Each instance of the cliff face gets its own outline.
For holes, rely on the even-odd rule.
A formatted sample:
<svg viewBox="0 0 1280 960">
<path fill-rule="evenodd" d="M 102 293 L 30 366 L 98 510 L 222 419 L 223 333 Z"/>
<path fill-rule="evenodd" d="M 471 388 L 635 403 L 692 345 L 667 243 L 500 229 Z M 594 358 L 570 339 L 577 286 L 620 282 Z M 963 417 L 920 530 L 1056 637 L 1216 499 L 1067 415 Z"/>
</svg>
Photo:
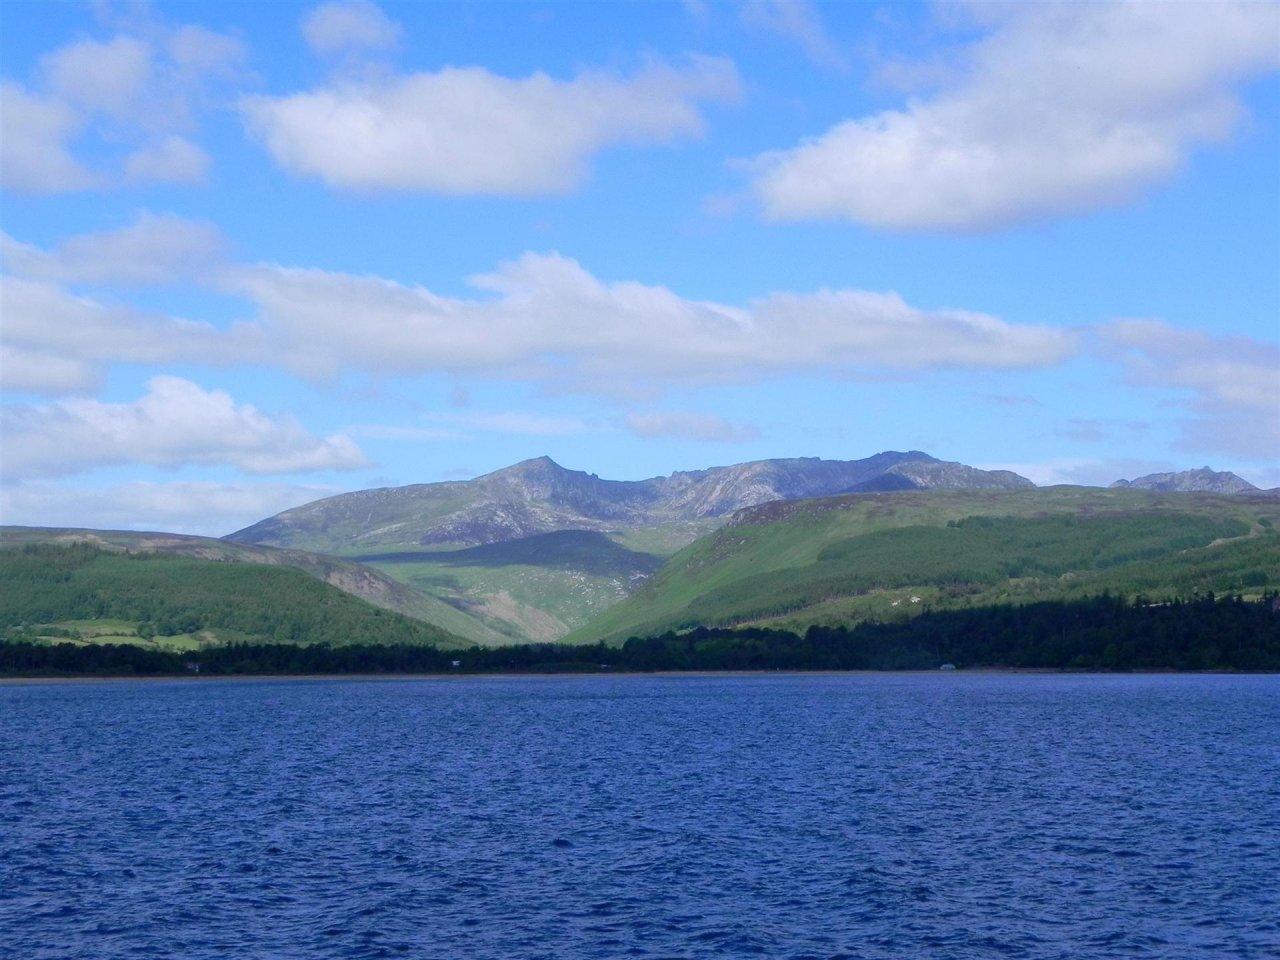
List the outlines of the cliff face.
<svg viewBox="0 0 1280 960">
<path fill-rule="evenodd" d="M 1015 488 L 1033 486 L 1028 480 L 1006 471 L 984 471 L 956 463 L 945 463 L 919 451 L 887 452 L 856 461 L 833 461 L 810 458 L 764 460 L 636 481 L 614 481 L 564 468 L 543 456 L 467 481 L 366 490 L 324 499 L 284 512 L 230 535 L 227 540 L 339 552 L 372 551 L 439 545 L 466 546 L 500 542 L 566 529 L 614 531 L 693 523 L 700 529 L 737 510 L 762 503 L 859 491 L 942 488 Z"/>
</svg>

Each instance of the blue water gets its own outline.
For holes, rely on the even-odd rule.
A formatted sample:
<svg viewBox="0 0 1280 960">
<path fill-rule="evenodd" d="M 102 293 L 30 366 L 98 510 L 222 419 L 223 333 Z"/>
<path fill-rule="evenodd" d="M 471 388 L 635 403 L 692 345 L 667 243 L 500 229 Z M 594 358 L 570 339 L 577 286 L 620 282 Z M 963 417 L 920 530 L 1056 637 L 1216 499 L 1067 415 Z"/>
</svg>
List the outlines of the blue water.
<svg viewBox="0 0 1280 960">
<path fill-rule="evenodd" d="M 116 682 L 0 686 L 0 957 L 43 958 L 685 958 L 1280 957 L 1280 677 L 969 675 L 924 675 Z"/>
</svg>

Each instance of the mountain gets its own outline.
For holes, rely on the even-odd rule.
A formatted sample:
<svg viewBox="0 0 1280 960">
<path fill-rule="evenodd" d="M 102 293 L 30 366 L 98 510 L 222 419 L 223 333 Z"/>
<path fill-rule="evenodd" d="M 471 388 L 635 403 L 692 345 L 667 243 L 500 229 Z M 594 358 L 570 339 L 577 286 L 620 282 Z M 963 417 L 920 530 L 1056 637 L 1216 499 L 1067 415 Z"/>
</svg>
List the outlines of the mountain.
<svg viewBox="0 0 1280 960">
<path fill-rule="evenodd" d="M 1117 480 L 1110 486 L 1120 488 L 1130 488 L 1169 492 L 1199 492 L 1225 494 L 1258 493 L 1260 489 L 1231 472 L 1218 472 L 1206 466 L 1199 469 L 1146 475 L 1132 480 Z"/>
<path fill-rule="evenodd" d="M 426 548 L 477 546 L 562 530 L 597 530 L 614 534 L 628 530 L 666 528 L 680 546 L 736 510 L 770 501 L 830 495 L 854 490 L 961 488 L 1026 488 L 1034 484 L 1008 471 L 985 471 L 911 452 L 885 452 L 857 461 L 831 461 L 814 458 L 764 460 L 635 481 L 608 481 L 586 472 L 565 469 L 547 457 L 526 461 L 471 480 L 365 490 L 323 499 L 286 511 L 227 536 L 233 542 L 291 547 L 344 555 Z"/>
<path fill-rule="evenodd" d="M 1221 495 L 1053 486 L 1031 490 L 918 490 L 775 502 L 741 510 L 719 528 L 682 550 L 631 596 L 564 639 L 570 643 L 611 642 L 695 627 L 770 626 L 803 633 L 810 625 L 847 625 L 864 621 L 893 622 L 925 611 L 1077 599 L 1109 593 L 1158 601 L 1215 591 L 1259 595 L 1280 585 L 1280 501 L 1258 494 Z"/>
<path fill-rule="evenodd" d="M 920 451 L 888 451 L 855 462 L 807 458 L 764 460 L 635 481 L 616 481 L 565 468 L 543 456 L 470 480 L 367 490 L 327 498 L 283 512 L 230 535 L 227 541 L 332 554 L 369 564 L 454 612 L 447 628 L 484 644 L 559 639 L 632 594 L 672 553 L 725 522 L 728 516 L 741 508 L 780 500 L 827 495 L 851 490 L 953 488 L 1025 488 L 1033 485 L 1017 475 L 940 461 Z"/>
</svg>

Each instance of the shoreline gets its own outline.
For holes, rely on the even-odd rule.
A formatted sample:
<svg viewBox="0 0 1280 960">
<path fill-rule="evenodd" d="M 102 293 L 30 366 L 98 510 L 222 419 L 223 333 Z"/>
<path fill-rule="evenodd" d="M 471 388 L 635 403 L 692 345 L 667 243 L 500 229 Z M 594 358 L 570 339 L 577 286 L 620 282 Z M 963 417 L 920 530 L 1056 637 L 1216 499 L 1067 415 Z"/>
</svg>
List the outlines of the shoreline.
<svg viewBox="0 0 1280 960">
<path fill-rule="evenodd" d="M 409 673 L 247 674 L 207 674 L 141 675 L 0 676 L 0 687 L 43 684 L 118 683 L 201 683 L 297 681 L 436 681 L 541 679 L 550 680 L 594 678 L 754 678 L 777 677 L 904 676 L 985 676 L 1044 675 L 1112 677 L 1153 676 L 1280 676 L 1278 671 L 1180 671 L 1176 670 L 1100 671 L 1047 668 L 1002 668 L 986 667 L 951 671 L 931 670 L 733 670 L 572 672 Z"/>
</svg>

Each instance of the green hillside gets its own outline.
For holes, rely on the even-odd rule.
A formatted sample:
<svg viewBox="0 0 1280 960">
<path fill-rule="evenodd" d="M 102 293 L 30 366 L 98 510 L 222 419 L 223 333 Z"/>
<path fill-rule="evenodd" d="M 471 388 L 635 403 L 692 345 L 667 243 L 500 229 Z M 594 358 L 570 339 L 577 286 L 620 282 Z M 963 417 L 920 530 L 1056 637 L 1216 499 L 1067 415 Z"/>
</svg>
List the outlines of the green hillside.
<svg viewBox="0 0 1280 960">
<path fill-rule="evenodd" d="M 847 625 L 869 620 L 891 622 L 931 610 L 1079 598 L 1107 592 L 1160 600 L 1212 591 L 1260 592 L 1280 585 L 1280 503 L 1275 498 L 1061 487 L 1022 491 L 906 491 L 768 504 L 739 513 L 730 524 L 682 550 L 637 593 L 567 638 L 567 642 L 621 641 L 632 635 L 648 635 L 697 626 L 764 625 L 802 631 L 810 625 Z"/>
<path fill-rule="evenodd" d="M 0 548 L 0 630 L 7 639 L 77 640 L 85 643 L 134 642 L 157 647 L 187 649 L 230 642 L 264 642 L 310 644 L 416 644 L 458 649 L 470 644 L 444 630 L 362 601 L 296 568 L 204 559 L 187 556 L 109 551 L 90 543 L 30 543 Z"/>
<path fill-rule="evenodd" d="M 447 603 L 457 616 L 472 623 L 454 630 L 487 645 L 556 640 L 585 623 L 626 597 L 633 588 L 660 567 L 664 559 L 654 554 L 624 547 L 605 534 L 586 530 L 567 530 L 461 549 L 363 555 L 351 558 L 374 567 L 423 595 Z M 499 640 L 477 635 L 477 630 L 488 630 Z"/>
<path fill-rule="evenodd" d="M 492 628 L 445 599 L 428 592 L 422 592 L 397 578 L 354 560 L 295 549 L 234 542 L 222 539 L 156 532 L 6 526 L 0 527 L 0 547 L 41 543 L 60 544 L 87 543 L 112 552 L 143 553 L 294 568 L 376 606 L 419 620 L 471 642 L 492 646 L 512 643 L 511 636 Z"/>
</svg>

